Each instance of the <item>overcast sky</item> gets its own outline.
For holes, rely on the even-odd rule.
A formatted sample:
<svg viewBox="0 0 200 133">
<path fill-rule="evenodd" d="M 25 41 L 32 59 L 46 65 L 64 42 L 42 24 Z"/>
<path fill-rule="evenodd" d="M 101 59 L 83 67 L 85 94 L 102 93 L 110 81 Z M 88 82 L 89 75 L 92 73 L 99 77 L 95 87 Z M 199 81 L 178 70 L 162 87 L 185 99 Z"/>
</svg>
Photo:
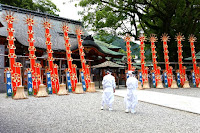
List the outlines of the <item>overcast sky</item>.
<svg viewBox="0 0 200 133">
<path fill-rule="evenodd" d="M 57 7 L 58 8 L 60 9 L 60 12 L 58 13 L 60 17 L 62 17 L 75 20 L 79 20 L 82 18 L 78 15 L 78 11 L 81 11 L 82 8 L 80 7 L 74 7 L 76 6 L 74 5 L 79 3 L 79 0 L 51 0 Z M 70 2 L 73 1 L 75 2 Z"/>
</svg>

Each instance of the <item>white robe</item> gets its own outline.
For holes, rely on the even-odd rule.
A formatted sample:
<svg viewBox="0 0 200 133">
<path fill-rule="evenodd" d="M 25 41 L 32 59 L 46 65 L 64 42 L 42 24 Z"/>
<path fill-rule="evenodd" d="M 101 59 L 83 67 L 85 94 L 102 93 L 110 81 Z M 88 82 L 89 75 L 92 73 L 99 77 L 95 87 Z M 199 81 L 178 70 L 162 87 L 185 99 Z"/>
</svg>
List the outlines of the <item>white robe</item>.
<svg viewBox="0 0 200 133">
<path fill-rule="evenodd" d="M 129 109 L 134 110 L 135 106 L 137 105 L 138 101 L 136 93 L 136 89 L 138 88 L 138 80 L 134 77 L 129 77 L 126 82 L 127 90 L 127 94 L 124 99 L 126 107 L 126 109 Z"/>
<path fill-rule="evenodd" d="M 110 74 L 109 74 L 105 76 L 104 75 L 102 83 L 103 87 L 102 103 L 102 106 L 107 105 L 110 107 L 112 107 L 112 104 L 114 100 L 114 92 L 113 92 L 116 86 L 115 80 L 114 76 L 113 76 Z"/>
</svg>

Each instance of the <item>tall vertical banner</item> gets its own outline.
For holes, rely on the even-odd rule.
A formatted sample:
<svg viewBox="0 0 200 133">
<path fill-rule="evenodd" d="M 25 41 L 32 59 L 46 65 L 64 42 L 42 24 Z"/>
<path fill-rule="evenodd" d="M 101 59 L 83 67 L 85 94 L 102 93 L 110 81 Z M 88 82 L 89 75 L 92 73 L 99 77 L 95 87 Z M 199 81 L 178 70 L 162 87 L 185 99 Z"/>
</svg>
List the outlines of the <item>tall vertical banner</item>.
<svg viewBox="0 0 200 133">
<path fill-rule="evenodd" d="M 33 91 L 32 82 L 32 75 L 30 71 L 29 71 L 27 75 L 28 75 L 28 93 L 29 95 L 33 95 Z"/>
<path fill-rule="evenodd" d="M 72 83 L 70 79 L 71 79 L 70 76 L 70 74 L 68 70 L 65 70 L 67 79 L 68 92 L 72 92 L 72 87 L 71 83 Z"/>
<path fill-rule="evenodd" d="M 181 86 L 181 82 L 179 70 L 177 70 L 177 84 L 179 88 Z"/>
<path fill-rule="evenodd" d="M 152 54 L 153 68 L 155 76 L 155 80 L 156 84 L 157 87 L 157 82 L 160 81 L 161 81 L 160 69 L 157 65 L 157 58 L 156 53 L 157 53 L 155 49 L 156 49 L 155 42 L 157 42 L 158 39 L 157 38 L 155 34 L 151 34 L 149 39 L 151 43 L 151 50 Z"/>
<path fill-rule="evenodd" d="M 193 78 L 193 85 L 195 83 L 194 87 L 198 86 L 200 81 L 200 74 L 198 69 L 196 59 L 195 50 L 194 41 L 195 43 L 197 39 L 194 35 L 190 34 L 188 39 L 190 43 L 191 51 L 193 66 L 192 76 Z"/>
<path fill-rule="evenodd" d="M 141 86 L 143 83 L 142 76 L 142 72 L 139 72 L 139 81 L 141 82 Z"/>
<path fill-rule="evenodd" d="M 68 88 L 69 92 L 71 92 L 71 88 L 72 86 L 72 91 L 75 91 L 77 80 L 77 75 L 75 70 L 74 72 L 72 66 L 73 68 L 72 60 L 73 62 L 73 60 L 71 56 L 71 52 L 72 53 L 70 49 L 71 45 L 70 46 L 69 40 L 70 38 L 68 37 L 69 27 L 70 26 L 66 25 L 68 24 L 63 22 L 61 26 L 61 27 L 63 31 L 65 44 L 66 50 L 66 54 L 68 66 L 68 70 L 66 70 L 67 75 L 69 73 L 70 75 L 66 77 L 71 79 L 67 81 L 71 81 L 70 82 L 70 83 L 68 82 Z M 69 84 L 70 84 L 70 88 L 69 89 Z"/>
<path fill-rule="evenodd" d="M 53 62 L 54 60 L 53 55 L 53 51 L 51 47 L 52 44 L 51 39 L 50 29 L 52 26 L 49 19 L 48 18 L 44 18 L 46 19 L 43 19 L 42 23 L 44 28 L 45 28 L 45 35 L 46 41 L 45 43 L 47 47 L 47 52 L 48 56 L 47 61 L 48 59 L 48 66 L 51 71 L 50 70 L 51 76 L 51 81 L 53 93 L 54 93 L 58 92 L 59 88 L 59 81 L 57 69 L 54 65 Z"/>
<path fill-rule="evenodd" d="M 84 92 L 85 91 L 86 91 L 85 79 L 84 78 L 84 74 L 81 70 L 81 79 Z"/>
<path fill-rule="evenodd" d="M 161 39 L 163 42 L 164 57 L 165 63 L 165 68 L 164 72 L 166 73 L 167 78 L 167 82 L 165 82 L 165 86 L 171 87 L 172 82 L 173 78 L 173 76 L 172 69 L 173 69 L 170 65 L 169 67 L 170 62 L 169 64 L 169 59 L 168 52 L 169 54 L 167 42 L 169 41 L 170 37 L 169 38 L 168 34 L 164 33 L 161 37 Z"/>
<path fill-rule="evenodd" d="M 148 86 L 144 87 L 144 83 L 148 83 L 148 73 L 148 67 L 145 67 L 145 57 L 144 52 L 145 54 L 144 47 L 145 47 L 144 43 L 146 40 L 146 35 L 145 37 L 142 33 L 139 38 L 140 40 L 140 53 L 141 63 L 141 67 L 142 81 L 141 83 L 143 83 L 143 87 L 146 88 L 149 88 L 149 85 L 148 84 L 146 85 Z"/>
<path fill-rule="evenodd" d="M 7 88 L 7 96 L 12 96 L 12 87 L 11 78 L 11 74 L 8 70 L 6 74 Z"/>
<path fill-rule="evenodd" d="M 131 45 L 130 44 L 131 36 L 128 34 L 127 33 L 124 39 L 124 40 L 126 43 L 126 49 L 127 57 L 128 71 L 135 71 L 135 67 L 132 66 L 132 62 L 131 51 Z"/>
<path fill-rule="evenodd" d="M 29 78 L 29 82 L 27 83 L 32 82 L 32 86 L 34 87 L 32 87 L 34 90 L 34 95 L 36 95 L 38 90 L 39 90 L 39 85 L 41 84 L 41 80 L 37 80 L 36 81 L 37 76 L 39 78 L 41 78 L 40 69 L 41 65 L 39 63 L 37 64 L 35 63 L 36 59 L 37 59 L 35 54 L 36 48 L 34 47 L 34 43 L 35 41 L 33 37 L 34 36 L 33 27 L 35 23 L 34 18 L 34 16 L 31 16 L 31 14 L 28 15 L 27 14 L 25 19 L 24 17 L 24 21 L 28 28 L 27 27 L 28 40 L 27 40 L 29 44 L 29 49 L 28 47 L 29 52 L 30 66 L 32 73 L 31 72 L 32 81 L 30 81 L 31 79 Z M 37 83 L 35 82 L 37 81 Z"/>
<path fill-rule="evenodd" d="M 196 87 L 196 86 L 195 73 L 193 71 L 192 74 L 193 86 Z"/>
<path fill-rule="evenodd" d="M 29 68 L 25 70 L 25 72 L 27 76 L 27 85 L 28 95 L 33 95 L 34 94 L 33 91 L 33 85 L 32 76 L 33 70 Z"/>
<path fill-rule="evenodd" d="M 86 88 L 88 88 L 90 81 L 90 76 L 86 69 L 87 69 L 86 66 L 86 61 L 84 55 L 85 57 L 84 48 L 82 44 L 83 40 L 81 39 L 81 35 L 83 35 L 83 32 L 80 26 L 78 26 L 77 28 L 76 26 L 76 31 L 78 43 L 79 53 L 81 61 L 82 70 L 84 74 L 86 86 Z"/>
<path fill-rule="evenodd" d="M 153 87 L 156 88 L 156 83 L 155 74 L 156 73 L 152 72 L 152 75 Z"/>
<path fill-rule="evenodd" d="M 183 86 L 186 79 L 185 78 L 185 71 L 186 67 L 183 67 L 182 63 L 183 64 L 182 58 L 183 58 L 182 54 L 183 50 L 182 51 L 183 44 L 182 46 L 181 41 L 184 41 L 185 37 L 180 33 L 178 33 L 175 38 L 177 42 L 178 52 L 178 60 L 179 68 L 180 80 L 181 86 Z"/>
<path fill-rule="evenodd" d="M 15 40 L 14 35 L 15 29 L 14 31 L 13 24 L 15 20 L 14 13 L 15 12 L 11 12 L 10 10 L 5 12 L 7 13 L 2 15 L 2 16 L 5 20 L 7 23 L 8 38 L 7 36 L 8 43 L 7 48 L 9 49 L 8 52 L 9 52 L 8 56 L 10 64 L 9 62 L 9 64 L 11 71 L 12 69 L 11 73 L 12 87 L 14 95 L 15 95 L 17 89 L 17 85 L 18 86 L 22 84 L 21 79 L 21 75 L 20 70 L 21 64 L 19 68 L 16 65 L 19 65 L 17 64 L 15 65 L 15 60 L 17 57 L 15 53 L 15 49 L 16 49 L 14 42 Z"/>
<path fill-rule="evenodd" d="M 168 88 L 168 83 L 167 74 L 168 73 L 164 72 L 164 79 L 165 87 Z"/>
<path fill-rule="evenodd" d="M 31 72 L 29 70 L 28 75 L 28 84 L 27 82 L 28 86 L 28 95 L 33 95 L 33 89 L 32 76 Z"/>
<path fill-rule="evenodd" d="M 11 79 L 11 74 L 12 70 L 10 68 L 6 68 L 4 71 L 6 77 L 6 81 L 7 93 L 7 97 L 12 96 L 13 96 L 12 84 Z"/>
<path fill-rule="evenodd" d="M 51 75 L 49 71 L 47 69 L 46 73 L 47 81 L 47 86 L 48 94 L 52 94 L 52 88 L 51 79 Z"/>
</svg>

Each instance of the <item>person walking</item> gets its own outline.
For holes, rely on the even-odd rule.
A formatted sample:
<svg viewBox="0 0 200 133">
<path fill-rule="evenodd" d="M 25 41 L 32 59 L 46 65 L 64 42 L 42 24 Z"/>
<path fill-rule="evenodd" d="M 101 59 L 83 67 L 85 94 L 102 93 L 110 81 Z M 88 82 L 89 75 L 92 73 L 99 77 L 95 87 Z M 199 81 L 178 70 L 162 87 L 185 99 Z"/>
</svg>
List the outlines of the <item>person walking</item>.
<svg viewBox="0 0 200 133">
<path fill-rule="evenodd" d="M 103 87 L 102 103 L 101 110 L 103 110 L 105 105 L 108 105 L 109 109 L 109 111 L 110 111 L 114 110 L 112 108 L 112 104 L 114 100 L 114 94 L 116 85 L 115 81 L 115 77 L 111 75 L 111 71 L 109 70 L 107 70 L 107 75 L 104 76 L 103 79 L 102 83 Z"/>
<path fill-rule="evenodd" d="M 138 101 L 136 93 L 136 89 L 138 88 L 138 80 L 136 79 L 134 73 L 133 75 L 133 71 L 128 71 L 128 76 L 129 76 L 126 82 L 127 89 L 127 93 L 124 99 L 126 108 L 125 112 L 128 113 L 131 111 L 131 113 L 135 113 L 136 112 L 135 109 L 136 104 L 137 106 Z"/>
</svg>

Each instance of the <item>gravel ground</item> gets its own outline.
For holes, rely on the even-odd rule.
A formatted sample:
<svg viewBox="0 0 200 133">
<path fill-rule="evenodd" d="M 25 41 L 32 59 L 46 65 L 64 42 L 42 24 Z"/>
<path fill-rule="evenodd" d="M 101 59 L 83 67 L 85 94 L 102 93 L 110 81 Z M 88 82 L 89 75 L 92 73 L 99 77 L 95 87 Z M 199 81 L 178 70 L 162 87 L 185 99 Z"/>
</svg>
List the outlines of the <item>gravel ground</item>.
<svg viewBox="0 0 200 133">
<path fill-rule="evenodd" d="M 49 97 L 41 98 L 29 97 L 29 99 L 21 100 L 13 100 L 10 98 L 5 98 L 6 94 L 0 94 L 0 133 L 26 133 L 26 132 L 30 133 L 34 132 L 38 133 L 42 132 L 43 133 L 57 133 L 61 132 L 74 133 L 122 133 L 126 132 L 143 133 L 195 133 L 200 132 L 200 115 L 190 113 L 159 106 L 142 102 L 139 102 L 136 114 L 126 113 L 125 114 L 124 109 L 123 98 L 115 96 L 115 99 L 113 107 L 113 111 L 104 110 L 100 110 L 101 102 L 101 97 L 102 93 L 98 92 L 96 93 L 76 94 L 72 94 L 65 96 L 50 95 Z"/>
</svg>

